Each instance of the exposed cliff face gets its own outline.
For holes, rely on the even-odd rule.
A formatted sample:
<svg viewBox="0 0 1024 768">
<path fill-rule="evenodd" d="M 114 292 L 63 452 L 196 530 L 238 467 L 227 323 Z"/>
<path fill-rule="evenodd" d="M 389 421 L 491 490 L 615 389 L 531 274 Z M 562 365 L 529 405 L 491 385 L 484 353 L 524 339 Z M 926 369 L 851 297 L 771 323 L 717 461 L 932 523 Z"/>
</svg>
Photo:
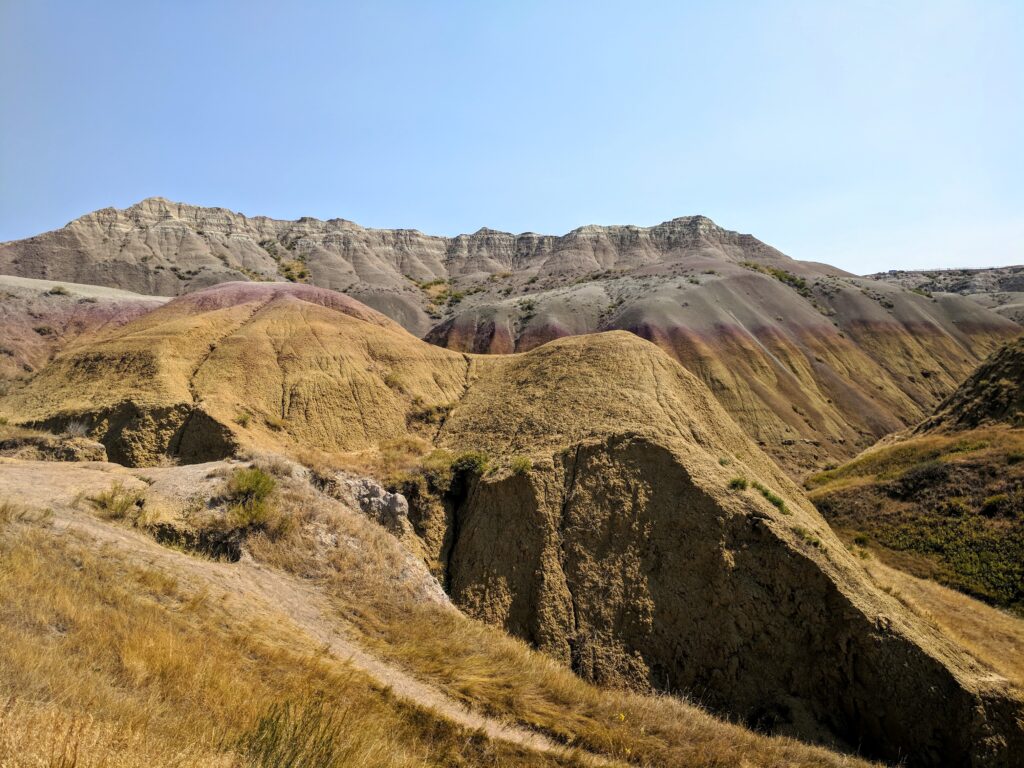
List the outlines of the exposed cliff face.
<svg viewBox="0 0 1024 768">
<path fill-rule="evenodd" d="M 426 312 L 441 309 L 417 287 L 417 282 L 467 279 L 475 282 L 490 275 L 525 274 L 560 280 L 604 269 L 631 269 L 661 262 L 667 252 L 708 248 L 724 257 L 762 255 L 770 259 L 786 257 L 750 236 L 725 231 L 703 216 L 679 218 L 655 227 L 583 227 L 561 237 L 525 233 L 517 235 L 485 229 L 452 238 L 429 236 L 414 230 L 372 230 L 343 219 L 282 221 L 261 217 L 248 217 L 220 208 L 203 208 L 152 197 L 124 210 L 108 208 L 81 217 L 61 229 L 24 240 L 0 244 L 0 273 L 108 285 L 146 293 L 173 296 L 226 281 L 291 279 L 346 292 L 389 315 L 419 335 L 434 324 Z"/>
<path fill-rule="evenodd" d="M 456 315 L 430 332 L 426 340 L 464 351 L 506 352 L 527 350 L 555 338 L 599 330 L 626 329 L 657 344 L 705 382 L 734 419 L 779 462 L 795 473 L 852 455 L 887 433 L 920 421 L 992 349 L 1019 329 L 963 298 L 946 295 L 934 300 L 883 284 L 852 277 L 823 275 L 793 261 L 790 265 L 797 288 L 769 274 L 731 262 L 697 259 L 695 265 L 653 277 L 616 276 L 489 303 L 475 296 L 462 303 Z"/>
<path fill-rule="evenodd" d="M 991 685 L 966 667 L 951 667 L 940 637 L 903 622 L 888 605 L 846 581 L 849 566 L 830 545 L 794 541 L 790 529 L 759 508 L 741 511 L 701 485 L 670 451 L 643 438 L 620 436 L 580 444 L 558 455 L 551 470 L 478 483 L 456 513 L 457 533 L 447 567 L 452 599 L 470 613 L 533 642 L 587 678 L 608 683 L 683 692 L 761 729 L 858 747 L 870 755 L 920 765 L 1012 765 L 1006 742 L 1024 744 L 1015 720 L 1023 711 L 1007 697 L 1006 684 Z"/>
<path fill-rule="evenodd" d="M 107 209 L 82 217 L 60 230 L 0 246 L 0 272 L 94 282 L 171 296 L 225 281 L 291 279 L 346 292 L 391 317 L 417 335 L 457 351 L 489 353 L 524 351 L 556 338 L 604 330 L 627 330 L 656 343 L 704 381 L 752 438 L 795 475 L 850 457 L 888 432 L 919 422 L 992 348 L 1019 332 L 1019 326 L 967 298 L 949 294 L 929 298 L 887 283 L 856 277 L 825 265 L 795 261 L 753 237 L 723 229 L 703 216 L 682 217 L 653 227 L 584 226 L 563 236 L 506 233 L 485 229 L 452 238 L 432 237 L 413 230 L 372 230 L 341 219 L 280 221 L 152 199 L 123 211 Z"/>
<path fill-rule="evenodd" d="M 448 414 L 428 435 L 440 449 L 485 451 L 497 469 L 481 477 L 463 473 L 442 503 L 409 512 L 427 560 L 438 570 L 455 601 L 468 612 L 520 634 L 594 680 L 687 692 L 734 716 L 803 738 L 842 742 L 889 759 L 910 755 L 917 765 L 1009 765 L 1022 740 L 1019 694 L 891 597 L 876 589 L 793 483 L 744 434 L 701 382 L 654 345 L 624 331 L 562 339 L 517 356 L 468 356 L 426 344 L 381 315 L 340 294 L 306 286 L 243 284 L 223 285 L 177 299 L 95 343 L 63 354 L 23 389 L 0 401 L 4 416 L 33 424 L 83 420 L 117 461 L 148 464 L 170 454 L 189 462 L 230 453 L 235 446 L 292 452 L 310 444 L 338 452 L 356 450 L 410 434 L 424 408 Z"/>
<path fill-rule="evenodd" d="M 481 478 L 449 499 L 444 537 L 436 534 L 442 518 L 435 514 L 433 540 L 445 543 L 439 558 L 454 601 L 469 612 L 532 641 L 583 674 L 599 681 L 688 692 L 720 710 L 777 731 L 861 746 L 867 753 L 889 759 L 910 755 L 914 765 L 1013 763 L 1003 739 L 1017 744 L 1023 736 L 1014 720 L 1022 713 L 1006 682 L 992 678 L 894 600 L 866 585 L 861 569 L 785 476 L 750 443 L 695 378 L 628 334 L 604 334 L 558 342 L 475 369 L 470 388 L 450 413 L 439 437 L 441 445 L 483 447 L 490 455 L 530 455 L 533 470 Z M 758 482 L 766 490 L 729 488 L 735 477 Z M 917 687 L 924 678 L 933 686 L 927 694 Z"/>
</svg>

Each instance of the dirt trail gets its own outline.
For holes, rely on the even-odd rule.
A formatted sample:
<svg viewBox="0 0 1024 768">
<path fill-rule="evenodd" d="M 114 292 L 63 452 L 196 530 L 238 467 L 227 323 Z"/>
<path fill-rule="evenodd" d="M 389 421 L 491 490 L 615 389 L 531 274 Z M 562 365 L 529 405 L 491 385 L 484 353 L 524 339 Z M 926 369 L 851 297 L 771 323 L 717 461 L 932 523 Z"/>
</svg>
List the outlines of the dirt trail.
<svg viewBox="0 0 1024 768">
<path fill-rule="evenodd" d="M 59 529 L 75 531 L 166 569 L 180 578 L 189 579 L 243 601 L 255 601 L 265 604 L 269 612 L 282 614 L 313 639 L 327 647 L 333 655 L 365 673 L 381 685 L 388 687 L 396 697 L 437 712 L 450 721 L 467 728 L 481 731 L 490 739 L 514 744 L 530 750 L 572 758 L 586 765 L 611 766 L 622 764 L 603 757 L 567 748 L 536 732 L 486 716 L 465 707 L 431 685 L 415 678 L 400 668 L 369 653 L 349 636 L 342 619 L 332 615 L 326 601 L 313 587 L 295 578 L 246 559 L 231 564 L 202 559 L 163 547 L 144 535 L 66 508 L 53 509 L 53 524 Z"/>
</svg>

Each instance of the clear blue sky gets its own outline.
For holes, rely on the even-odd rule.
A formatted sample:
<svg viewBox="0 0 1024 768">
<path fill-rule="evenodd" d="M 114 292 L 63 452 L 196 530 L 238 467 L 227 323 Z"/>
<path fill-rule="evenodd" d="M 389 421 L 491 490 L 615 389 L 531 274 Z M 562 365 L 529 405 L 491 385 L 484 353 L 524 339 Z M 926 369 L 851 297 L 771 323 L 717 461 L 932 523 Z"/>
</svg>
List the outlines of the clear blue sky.
<svg viewBox="0 0 1024 768">
<path fill-rule="evenodd" d="M 0 0 L 0 241 L 55 228 L 86 211 L 155 196 L 279 217 L 346 217 L 367 226 L 415 228 L 440 235 L 491 228 L 560 233 L 585 223 L 651 223 L 701 212 L 729 228 L 752 233 L 798 258 L 826 261 L 856 272 L 896 268 L 1024 263 L 1024 2 L 825 2 L 388 2 L 261 2 Z"/>
</svg>

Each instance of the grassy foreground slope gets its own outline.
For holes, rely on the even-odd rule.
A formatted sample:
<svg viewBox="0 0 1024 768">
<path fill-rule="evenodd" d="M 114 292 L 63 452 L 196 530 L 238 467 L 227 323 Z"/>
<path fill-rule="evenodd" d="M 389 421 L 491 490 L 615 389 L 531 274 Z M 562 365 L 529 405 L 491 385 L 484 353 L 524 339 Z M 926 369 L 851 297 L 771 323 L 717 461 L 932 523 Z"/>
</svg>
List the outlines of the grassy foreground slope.
<svg viewBox="0 0 1024 768">
<path fill-rule="evenodd" d="M 339 767 L 344 766 L 860 766 L 863 762 L 784 739 L 768 738 L 720 721 L 679 700 L 598 689 L 520 643 L 453 610 L 395 539 L 361 515 L 316 491 L 293 465 L 277 460 L 258 465 L 275 487 L 266 497 L 278 523 L 271 527 L 239 521 L 225 495 L 246 465 L 229 463 L 133 471 L 107 464 L 49 464 L 0 460 L 0 493 L 24 502 L 0 504 L 0 691 L 0 764 L 100 766 L 182 765 Z M 154 543 L 160 532 L 232 528 L 244 537 L 247 559 L 214 561 L 180 539 L 174 549 Z M 210 506 L 198 510 L 195 497 L 210 498 Z"/>
</svg>

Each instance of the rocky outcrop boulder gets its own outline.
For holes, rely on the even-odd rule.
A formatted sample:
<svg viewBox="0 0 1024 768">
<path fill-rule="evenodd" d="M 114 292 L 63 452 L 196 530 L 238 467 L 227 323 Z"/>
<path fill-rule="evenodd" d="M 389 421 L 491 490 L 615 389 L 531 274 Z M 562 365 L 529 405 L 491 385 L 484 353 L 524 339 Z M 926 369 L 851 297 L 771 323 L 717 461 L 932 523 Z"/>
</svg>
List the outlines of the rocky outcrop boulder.
<svg viewBox="0 0 1024 768">
<path fill-rule="evenodd" d="M 351 507 L 360 510 L 370 518 L 397 536 L 402 537 L 412 533 L 408 515 L 409 507 L 407 500 L 402 494 L 389 492 L 377 482 L 367 477 L 356 477 L 338 474 L 331 485 L 331 494 Z"/>
</svg>

